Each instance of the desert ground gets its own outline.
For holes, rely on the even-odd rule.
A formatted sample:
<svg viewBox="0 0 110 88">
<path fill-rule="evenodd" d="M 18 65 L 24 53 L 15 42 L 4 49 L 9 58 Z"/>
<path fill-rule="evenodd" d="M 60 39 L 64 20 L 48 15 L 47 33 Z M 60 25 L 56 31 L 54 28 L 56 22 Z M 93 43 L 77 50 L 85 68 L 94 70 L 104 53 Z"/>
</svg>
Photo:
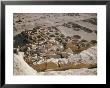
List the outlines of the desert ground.
<svg viewBox="0 0 110 88">
<path fill-rule="evenodd" d="M 13 67 L 14 71 L 14 75 L 97 75 L 97 14 L 95 13 L 14 13 L 13 16 L 13 49 L 14 55 L 13 62 L 14 66 Z"/>
</svg>

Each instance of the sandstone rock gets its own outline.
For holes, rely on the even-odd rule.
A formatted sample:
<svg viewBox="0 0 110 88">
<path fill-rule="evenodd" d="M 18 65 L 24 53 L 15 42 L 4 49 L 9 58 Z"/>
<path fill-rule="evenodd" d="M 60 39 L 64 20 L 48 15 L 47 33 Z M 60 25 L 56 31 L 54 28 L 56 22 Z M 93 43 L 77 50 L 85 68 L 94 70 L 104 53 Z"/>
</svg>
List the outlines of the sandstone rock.
<svg viewBox="0 0 110 88">
<path fill-rule="evenodd" d="M 57 55 L 52 55 L 55 57 L 50 57 L 50 59 L 43 60 L 45 59 L 40 60 L 37 62 L 33 63 L 32 61 L 32 63 L 29 61 L 33 59 L 30 59 L 30 60 L 25 62 L 23 59 L 23 57 L 22 53 L 17 54 L 19 55 L 14 54 L 14 74 L 36 74 L 36 71 L 40 72 L 43 71 L 50 70 L 50 71 L 54 70 L 57 71 L 61 71 L 71 69 L 87 68 L 92 68 L 97 67 L 97 50 L 96 46 L 95 46 L 90 48 L 86 50 L 85 50 L 78 54 L 71 54 L 69 55 L 71 56 L 67 55 L 68 58 L 61 58 L 61 57 Z M 31 65 L 32 67 L 32 68 L 30 67 Z M 65 53 L 64 55 L 66 55 Z M 50 56 L 52 56 L 51 54 Z M 37 59 L 37 56 L 36 57 Z M 32 69 L 33 68 L 35 69 Z"/>
<path fill-rule="evenodd" d="M 69 59 L 70 62 L 74 62 L 76 64 L 80 63 L 77 61 L 81 60 L 81 63 L 88 64 L 96 64 L 97 62 L 97 50 L 95 45 L 94 47 L 92 47 L 88 49 L 81 52 L 80 54 L 70 55 L 68 59 Z"/>
<path fill-rule="evenodd" d="M 49 71 L 49 70 L 46 72 L 40 72 L 37 74 L 42 75 L 97 75 L 97 68 L 90 69 L 86 68 L 82 68 L 80 69 L 71 69 L 63 71 Z"/>
<path fill-rule="evenodd" d="M 58 68 L 58 66 L 56 62 L 53 62 L 49 60 L 51 59 L 47 59 L 50 61 L 46 61 L 42 60 L 37 63 L 37 64 L 32 66 L 33 68 L 39 72 L 44 71 L 48 69 L 54 69 Z"/>
<path fill-rule="evenodd" d="M 97 53 L 96 55 L 97 51 L 96 46 L 90 48 L 86 50 L 85 50 L 78 54 L 71 54 L 67 59 L 65 58 L 55 58 L 57 59 L 54 58 L 48 59 L 45 61 L 40 61 L 36 64 L 38 65 L 36 69 L 37 69 L 37 72 L 40 67 L 40 71 L 39 69 L 40 72 L 42 68 L 44 70 L 46 70 L 51 69 L 49 71 L 55 70 L 56 71 L 66 70 L 70 69 L 74 69 L 87 68 L 96 68 L 97 66 L 97 56 L 96 58 Z"/>
<path fill-rule="evenodd" d="M 30 67 L 23 59 L 23 53 L 21 52 L 19 52 L 17 56 L 17 54 L 14 54 L 14 68 L 13 66 L 14 70 L 14 75 L 36 75 L 37 73 L 37 71 Z"/>
<path fill-rule="evenodd" d="M 73 54 L 73 51 L 69 48 L 65 50 L 67 52 L 65 53 L 72 54 Z"/>
<path fill-rule="evenodd" d="M 77 44 L 73 42 L 69 42 L 69 44 L 68 42 L 66 47 L 71 49 L 73 52 L 77 50 L 78 50 L 78 46 L 75 45 Z"/>
</svg>

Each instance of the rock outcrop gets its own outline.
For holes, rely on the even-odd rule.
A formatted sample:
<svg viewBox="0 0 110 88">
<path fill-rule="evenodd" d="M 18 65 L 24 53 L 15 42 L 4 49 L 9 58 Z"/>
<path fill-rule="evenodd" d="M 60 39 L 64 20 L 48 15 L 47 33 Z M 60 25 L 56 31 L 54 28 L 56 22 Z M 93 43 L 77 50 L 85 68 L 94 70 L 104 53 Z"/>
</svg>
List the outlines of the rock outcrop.
<svg viewBox="0 0 110 88">
<path fill-rule="evenodd" d="M 17 54 L 14 54 L 14 68 L 13 66 L 14 70 L 14 75 L 36 75 L 37 73 L 37 71 L 35 70 L 26 63 L 23 58 L 23 53 L 21 52 L 19 52 L 17 56 Z"/>
<path fill-rule="evenodd" d="M 74 69 L 87 68 L 96 68 L 97 66 L 97 50 L 96 46 L 90 48 L 86 50 L 85 50 L 78 54 L 72 54 L 67 58 L 59 58 L 53 59 L 55 58 L 48 59 L 45 61 L 46 60 L 41 60 L 39 61 L 34 65 L 32 67 L 39 72 L 42 71 L 54 71 L 52 70 L 57 71 L 61 71 L 70 69 Z"/>
<path fill-rule="evenodd" d="M 55 58 L 57 59 L 52 58 L 47 60 L 48 61 L 42 60 L 41 60 L 33 65 L 31 66 L 33 67 L 30 66 L 24 61 L 23 56 L 24 56 L 23 52 L 19 52 L 18 54 L 14 54 L 14 75 L 29 75 L 44 74 L 53 74 L 54 72 L 54 75 L 59 73 L 62 74 L 65 72 L 67 72 L 63 75 L 68 74 L 77 74 L 77 73 L 85 75 L 89 74 L 91 75 L 96 74 L 96 69 L 94 70 L 90 70 L 87 68 L 96 68 L 97 66 L 97 51 L 96 46 L 90 48 L 86 50 L 85 50 L 78 54 L 74 54 L 76 55 L 71 54 L 68 59 L 64 58 Z M 87 69 L 83 71 L 83 68 L 85 68 Z M 80 69 L 82 70 L 77 70 Z M 63 72 L 58 72 L 61 71 Z M 69 70 L 70 69 L 72 70 Z M 41 73 L 38 73 L 39 72 Z"/>
</svg>

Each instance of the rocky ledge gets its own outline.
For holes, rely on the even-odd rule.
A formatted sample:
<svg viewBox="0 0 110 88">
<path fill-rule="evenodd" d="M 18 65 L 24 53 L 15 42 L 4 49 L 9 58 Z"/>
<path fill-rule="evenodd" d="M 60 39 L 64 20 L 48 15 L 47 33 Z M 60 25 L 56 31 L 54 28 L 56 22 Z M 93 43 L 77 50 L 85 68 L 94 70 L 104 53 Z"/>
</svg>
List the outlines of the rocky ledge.
<svg viewBox="0 0 110 88">
<path fill-rule="evenodd" d="M 97 41 L 95 40 L 88 41 L 86 40 L 76 40 L 76 37 L 79 38 L 81 37 L 77 35 L 75 36 L 77 37 L 73 36 L 66 36 L 61 33 L 56 27 L 46 28 L 42 29 L 42 27 L 36 27 L 32 30 L 24 31 L 14 37 L 16 41 L 15 42 L 14 44 L 18 46 L 14 48 L 14 53 L 23 52 L 24 52 L 24 56 L 23 58 L 25 62 L 37 71 L 39 72 L 43 71 L 52 70 L 63 70 L 81 68 L 87 67 L 89 68 L 96 67 L 96 60 L 95 62 L 96 56 L 96 48 Z M 53 33 L 49 34 L 47 34 L 51 32 Z M 93 47 L 94 45 L 95 47 Z"/>
<path fill-rule="evenodd" d="M 24 61 L 23 56 L 24 58 L 24 53 L 20 52 L 18 54 L 14 54 L 14 74 L 16 75 L 25 74 L 30 75 L 31 73 L 31 75 L 35 74 L 33 75 L 38 74 L 53 74 L 53 72 L 55 72 L 54 74 L 63 74 L 65 70 L 66 73 L 64 74 L 75 74 L 78 72 L 76 71 L 81 72 L 78 74 L 84 74 L 82 75 L 91 74 L 89 75 L 93 74 L 96 75 L 97 61 L 97 51 L 96 46 L 90 48 L 86 50 L 85 50 L 78 54 L 74 54 L 70 55 L 68 59 L 64 58 L 60 59 L 52 59 L 54 58 L 49 59 L 46 61 L 41 60 L 37 63 L 34 63 L 34 65 L 30 66 Z M 95 68 L 95 70 L 92 69 Z M 83 69 L 84 68 L 85 68 L 87 69 Z M 58 72 L 61 71 L 63 72 Z M 83 70 L 83 72 L 81 71 Z M 72 69 L 74 70 L 71 70 Z M 42 71 L 44 72 L 41 72 Z"/>
</svg>

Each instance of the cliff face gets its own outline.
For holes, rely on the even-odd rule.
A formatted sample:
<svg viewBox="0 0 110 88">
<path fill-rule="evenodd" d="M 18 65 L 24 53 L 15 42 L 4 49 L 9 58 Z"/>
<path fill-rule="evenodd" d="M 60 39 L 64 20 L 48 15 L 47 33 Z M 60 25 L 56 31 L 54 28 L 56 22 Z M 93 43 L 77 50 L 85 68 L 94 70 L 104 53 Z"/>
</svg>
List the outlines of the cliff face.
<svg viewBox="0 0 110 88">
<path fill-rule="evenodd" d="M 89 68 L 96 68 L 97 66 L 97 51 L 96 46 L 90 48 L 86 50 L 85 50 L 78 54 L 73 55 L 73 54 L 69 56 L 69 58 L 68 59 L 64 58 L 53 59 L 53 58 L 46 60 L 48 61 L 44 61 L 40 60 L 38 63 L 31 67 L 24 61 L 23 57 L 23 53 L 19 52 L 18 55 L 14 54 L 14 74 L 17 75 L 33 75 L 37 74 L 37 70 L 39 72 L 41 73 L 38 74 L 51 74 L 52 72 L 52 75 L 54 71 L 55 72 L 54 75 L 59 73 L 60 74 L 64 73 L 65 72 L 66 72 L 65 74 L 76 74 L 78 70 L 79 75 L 80 74 L 96 74 L 96 69 L 87 70 Z M 82 68 L 87 68 L 87 69 L 83 69 L 84 71 L 82 72 Z M 40 72 L 40 71 L 47 71 L 45 72 Z M 63 72 L 59 72 L 60 71 L 61 71 Z M 75 73 L 74 72 L 75 70 Z"/>
</svg>

